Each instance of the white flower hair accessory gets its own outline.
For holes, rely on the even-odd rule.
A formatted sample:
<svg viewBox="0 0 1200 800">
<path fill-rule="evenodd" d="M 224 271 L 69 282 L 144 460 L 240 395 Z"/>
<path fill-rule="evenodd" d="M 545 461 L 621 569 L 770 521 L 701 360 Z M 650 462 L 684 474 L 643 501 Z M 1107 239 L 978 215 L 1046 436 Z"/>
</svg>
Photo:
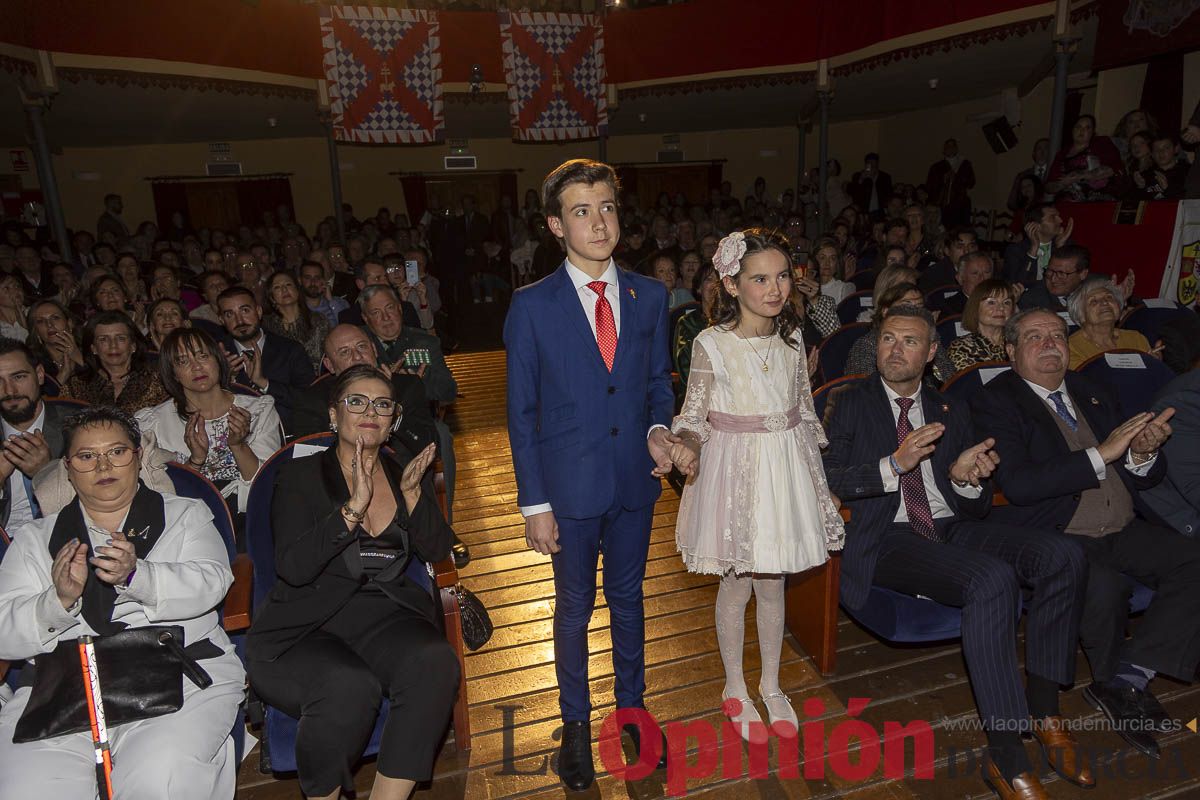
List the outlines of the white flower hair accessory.
<svg viewBox="0 0 1200 800">
<path fill-rule="evenodd" d="M 745 240 L 745 233 L 738 231 L 726 236 L 720 241 L 716 252 L 713 257 L 713 266 L 721 277 L 733 277 L 739 272 L 741 267 L 740 260 L 744 257 L 747 247 Z"/>
</svg>

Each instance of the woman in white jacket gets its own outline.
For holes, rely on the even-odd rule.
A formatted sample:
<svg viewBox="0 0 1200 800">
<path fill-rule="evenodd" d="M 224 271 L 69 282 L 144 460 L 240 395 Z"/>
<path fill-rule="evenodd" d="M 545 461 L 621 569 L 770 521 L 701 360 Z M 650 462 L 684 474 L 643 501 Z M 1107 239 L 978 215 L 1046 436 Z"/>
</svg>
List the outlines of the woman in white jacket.
<svg viewBox="0 0 1200 800">
<path fill-rule="evenodd" d="M 272 397 L 237 395 L 231 389 L 231 371 L 217 343 L 203 330 L 196 328 L 180 328 L 169 333 L 163 340 L 159 358 L 159 375 L 171 398 L 158 405 L 138 411 L 136 416 L 141 428 L 154 432 L 160 447 L 178 454 L 179 461 L 188 463 L 216 484 L 227 498 L 237 493 L 239 501 L 233 511 L 244 510 L 244 496 L 261 463 L 282 445 L 282 428 Z"/>
<path fill-rule="evenodd" d="M 25 525 L 0 564 L 0 659 L 34 659 L 84 635 L 113 636 L 125 629 L 159 625 L 181 625 L 190 655 L 195 644 L 208 652 L 194 656 L 213 683 L 203 690 L 186 677 L 182 679 L 182 707 L 166 715 L 109 725 L 113 766 L 113 787 L 117 797 L 198 800 L 233 797 L 237 767 L 230 733 L 243 696 L 244 669 L 220 625 L 216 610 L 232 582 L 227 551 L 203 502 L 154 492 L 139 481 L 140 439 L 136 423 L 128 414 L 108 407 L 90 407 L 69 418 L 64 428 L 64 461 L 78 497 L 60 511 Z M 33 691 L 52 691 L 35 680 L 34 687 L 22 687 L 0 711 L 0 797 L 94 798 L 97 778 L 91 734 L 85 731 L 14 743 L 14 735 Z M 77 671 L 60 680 L 83 680 Z"/>
</svg>

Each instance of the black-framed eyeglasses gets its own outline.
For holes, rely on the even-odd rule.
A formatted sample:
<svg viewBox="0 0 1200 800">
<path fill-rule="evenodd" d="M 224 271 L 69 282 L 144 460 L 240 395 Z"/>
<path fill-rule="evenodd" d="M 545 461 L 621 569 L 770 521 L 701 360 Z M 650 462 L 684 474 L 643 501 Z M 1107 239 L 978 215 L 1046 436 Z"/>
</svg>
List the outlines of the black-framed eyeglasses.
<svg viewBox="0 0 1200 800">
<path fill-rule="evenodd" d="M 68 457 L 67 460 L 76 472 L 85 473 L 93 471 L 97 469 L 102 458 L 107 461 L 112 468 L 122 468 L 130 465 L 140 450 L 123 444 L 102 452 L 82 450 Z"/>
<path fill-rule="evenodd" d="M 389 398 L 380 397 L 373 400 L 362 394 L 351 394 L 346 396 L 339 401 L 351 414 L 364 414 L 368 406 L 373 406 L 378 416 L 391 416 L 402 412 L 402 406 Z"/>
<path fill-rule="evenodd" d="M 1050 276 L 1057 278 L 1064 278 L 1069 277 L 1077 273 L 1080 270 L 1065 271 L 1061 270 L 1047 269 L 1044 274 Z"/>
</svg>

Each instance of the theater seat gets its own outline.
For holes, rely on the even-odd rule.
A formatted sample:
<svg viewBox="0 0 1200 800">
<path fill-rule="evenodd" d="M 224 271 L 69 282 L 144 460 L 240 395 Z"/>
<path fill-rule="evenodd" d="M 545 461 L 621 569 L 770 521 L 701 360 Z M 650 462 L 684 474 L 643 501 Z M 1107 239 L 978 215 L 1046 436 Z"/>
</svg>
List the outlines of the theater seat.
<svg viewBox="0 0 1200 800">
<path fill-rule="evenodd" d="M 872 291 L 858 291 L 845 297 L 837 306 L 837 313 L 840 321 L 843 326 L 856 322 L 861 312 L 873 309 L 873 296 Z"/>
<path fill-rule="evenodd" d="M 962 318 L 960 314 L 955 314 L 939 319 L 936 327 L 941 348 L 948 348 L 951 342 L 968 332 L 962 324 Z"/>
<path fill-rule="evenodd" d="M 254 579 L 253 607 L 257 609 L 264 603 L 276 579 L 270 511 L 275 481 L 280 466 L 293 458 L 297 446 L 325 449 L 335 442 L 333 433 L 316 433 L 296 440 L 284 446 L 263 463 L 251 486 L 246 515 L 246 550 L 253 563 Z M 466 694 L 464 653 L 455 587 L 458 581 L 452 559 L 448 558 L 433 566 L 413 558 L 405 574 L 408 579 L 428 590 L 442 611 L 446 637 L 455 648 L 463 673 L 453 715 L 454 746 L 460 751 L 470 750 L 470 731 Z M 296 771 L 295 748 L 298 720 L 264 703 L 260 763 L 260 770 L 265 773 L 283 773 Z M 389 706 L 384 701 L 363 757 L 377 755 Z M 444 484 L 435 473 L 435 484 L 444 513 Z"/>
<path fill-rule="evenodd" d="M 819 363 L 824 382 L 828 383 L 842 376 L 844 372 L 847 358 L 851 349 L 856 341 L 869 330 L 871 324 L 863 322 L 844 325 L 823 340 L 818 349 Z"/>
<path fill-rule="evenodd" d="M 1127 349 L 1116 349 L 1097 354 L 1083 362 L 1076 371 L 1097 382 L 1112 388 L 1117 395 L 1124 414 L 1129 415 L 1149 410 L 1158 391 L 1177 376 L 1159 359 L 1139 350 Z"/>
<path fill-rule="evenodd" d="M 943 384 L 940 390 L 947 398 L 964 403 L 969 401 L 970 397 L 992 379 L 1002 372 L 1011 369 L 1010 363 L 1005 361 L 988 361 L 975 364 L 954 374 Z"/>
<path fill-rule="evenodd" d="M 877 586 L 871 586 L 865 607 L 854 611 L 847 610 L 847 614 L 869 631 L 880 638 L 890 642 L 913 643 L 940 641 L 958 638 L 961 634 L 961 611 L 926 598 L 915 597 Z"/>
<path fill-rule="evenodd" d="M 827 407 L 830 407 L 830 402 L 842 391 L 847 387 L 867 377 L 864 373 L 859 373 L 840 377 L 823 384 L 813 391 L 813 399 L 816 416 L 825 425 Z"/>
<path fill-rule="evenodd" d="M 1120 327 L 1125 329 L 1137 331 L 1145 336 L 1152 347 L 1159 337 L 1159 332 L 1163 324 L 1175 318 L 1193 313 L 1188 309 L 1180 307 L 1172 301 L 1163 301 L 1153 300 L 1146 302 L 1165 303 L 1164 307 L 1141 306 L 1130 310 L 1121 322 Z"/>
</svg>

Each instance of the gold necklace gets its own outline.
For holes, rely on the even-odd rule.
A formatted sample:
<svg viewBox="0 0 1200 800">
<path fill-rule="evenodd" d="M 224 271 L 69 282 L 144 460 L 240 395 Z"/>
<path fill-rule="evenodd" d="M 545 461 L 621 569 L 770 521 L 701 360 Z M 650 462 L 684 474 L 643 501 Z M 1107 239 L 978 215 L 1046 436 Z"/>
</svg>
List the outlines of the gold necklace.
<svg viewBox="0 0 1200 800">
<path fill-rule="evenodd" d="M 760 355 L 750 339 L 748 338 L 743 339 L 751 348 L 756 358 L 761 364 L 762 372 L 769 373 L 769 357 L 776 337 L 771 336 L 771 341 L 769 342 L 765 357 Z"/>
</svg>

